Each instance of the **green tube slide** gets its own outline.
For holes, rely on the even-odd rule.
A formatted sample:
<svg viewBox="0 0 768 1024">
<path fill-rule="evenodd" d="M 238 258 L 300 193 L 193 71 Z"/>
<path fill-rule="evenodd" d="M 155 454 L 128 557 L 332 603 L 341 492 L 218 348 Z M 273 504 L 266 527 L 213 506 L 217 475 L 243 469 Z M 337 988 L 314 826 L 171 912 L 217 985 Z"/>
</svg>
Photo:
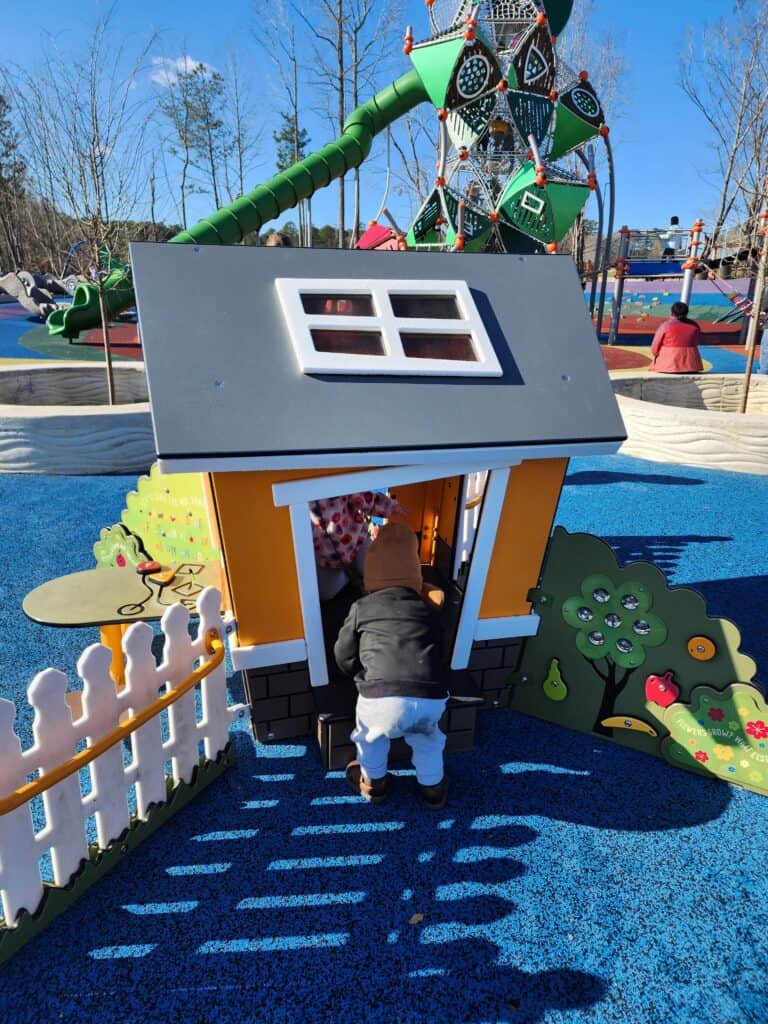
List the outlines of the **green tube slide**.
<svg viewBox="0 0 768 1024">
<path fill-rule="evenodd" d="M 171 244 L 235 244 L 281 213 L 361 164 L 370 152 L 374 137 L 398 118 L 429 98 L 418 74 L 414 69 L 392 83 L 354 111 L 346 120 L 340 137 L 207 218 L 170 239 Z M 81 283 L 76 288 L 71 305 L 55 310 L 46 321 L 50 334 L 74 338 L 82 331 L 97 326 L 100 322 L 97 287 L 90 283 Z M 107 304 L 110 315 L 114 315 L 134 304 L 134 294 L 129 277 L 121 271 L 120 280 L 108 281 Z"/>
</svg>

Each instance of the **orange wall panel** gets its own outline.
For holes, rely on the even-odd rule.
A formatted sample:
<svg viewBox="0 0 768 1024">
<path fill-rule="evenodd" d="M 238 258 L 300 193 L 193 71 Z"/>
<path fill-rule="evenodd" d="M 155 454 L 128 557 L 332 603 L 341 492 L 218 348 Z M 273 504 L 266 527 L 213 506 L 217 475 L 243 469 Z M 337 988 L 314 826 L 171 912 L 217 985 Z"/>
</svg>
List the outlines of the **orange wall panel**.
<svg viewBox="0 0 768 1024">
<path fill-rule="evenodd" d="M 233 612 L 238 622 L 238 639 L 241 646 L 278 642 L 304 636 L 289 510 L 285 507 L 274 507 L 271 485 L 289 480 L 331 475 L 339 470 L 306 470 L 273 470 L 246 472 L 212 473 L 211 478 Z"/>
<path fill-rule="evenodd" d="M 526 599 L 527 591 L 537 585 L 543 560 L 569 459 L 526 460 L 511 470 L 479 614 L 480 619 L 501 618 L 530 613 L 530 604 Z"/>
</svg>

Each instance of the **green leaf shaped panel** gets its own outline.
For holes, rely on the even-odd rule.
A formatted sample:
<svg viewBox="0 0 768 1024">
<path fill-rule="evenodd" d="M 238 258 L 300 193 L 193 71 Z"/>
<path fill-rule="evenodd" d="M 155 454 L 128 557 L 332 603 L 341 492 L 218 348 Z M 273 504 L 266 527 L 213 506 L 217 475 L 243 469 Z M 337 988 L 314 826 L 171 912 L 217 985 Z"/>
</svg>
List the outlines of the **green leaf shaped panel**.
<svg viewBox="0 0 768 1024">
<path fill-rule="evenodd" d="M 596 574 L 587 577 L 583 582 L 580 595 L 567 598 L 562 607 L 563 618 L 568 625 L 577 630 L 576 645 L 581 654 L 590 661 L 609 657 L 623 669 L 634 669 L 643 664 L 647 657 L 646 647 L 656 647 L 665 642 L 667 635 L 666 623 L 650 611 L 653 596 L 641 581 L 627 581 L 618 586 L 606 575 Z"/>
<path fill-rule="evenodd" d="M 768 796 L 768 706 L 757 688 L 746 683 L 736 682 L 719 689 L 708 686 L 697 686 L 690 693 L 690 703 L 676 702 L 665 708 L 650 707 L 670 734 L 661 743 L 661 752 L 670 763 L 733 783 Z"/>
</svg>

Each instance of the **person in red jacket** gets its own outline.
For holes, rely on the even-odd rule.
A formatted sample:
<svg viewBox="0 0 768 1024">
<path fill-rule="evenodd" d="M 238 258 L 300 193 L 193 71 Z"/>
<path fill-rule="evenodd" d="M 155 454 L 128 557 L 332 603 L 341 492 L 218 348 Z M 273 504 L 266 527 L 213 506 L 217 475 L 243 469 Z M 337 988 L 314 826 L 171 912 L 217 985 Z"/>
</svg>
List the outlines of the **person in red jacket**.
<svg viewBox="0 0 768 1024">
<path fill-rule="evenodd" d="M 697 373 L 703 371 L 703 364 L 698 350 L 701 334 L 698 324 L 688 318 L 689 307 L 686 303 L 678 301 L 671 306 L 671 318 L 663 323 L 657 330 L 652 343 L 651 350 L 653 358 L 649 370 L 665 373 Z"/>
</svg>

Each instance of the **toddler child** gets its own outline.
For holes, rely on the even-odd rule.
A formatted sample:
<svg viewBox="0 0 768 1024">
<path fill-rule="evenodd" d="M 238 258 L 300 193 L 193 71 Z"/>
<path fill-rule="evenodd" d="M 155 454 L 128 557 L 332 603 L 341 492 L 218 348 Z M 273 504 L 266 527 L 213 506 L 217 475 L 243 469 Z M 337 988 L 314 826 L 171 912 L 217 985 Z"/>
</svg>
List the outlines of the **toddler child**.
<svg viewBox="0 0 768 1024">
<path fill-rule="evenodd" d="M 364 595 L 353 604 L 333 649 L 338 664 L 344 673 L 354 679 L 358 689 L 355 729 L 352 734 L 358 757 L 347 765 L 346 778 L 351 788 L 373 804 L 385 800 L 388 792 L 387 765 L 391 738 L 403 737 L 412 750 L 412 759 L 424 805 L 438 810 L 446 804 L 447 785 L 442 766 L 445 737 L 438 725 L 447 701 L 447 673 L 443 663 L 442 630 L 436 611 L 421 597 L 422 579 L 416 534 L 405 524 L 393 521 L 382 526 L 367 552 L 364 565 Z"/>
</svg>

